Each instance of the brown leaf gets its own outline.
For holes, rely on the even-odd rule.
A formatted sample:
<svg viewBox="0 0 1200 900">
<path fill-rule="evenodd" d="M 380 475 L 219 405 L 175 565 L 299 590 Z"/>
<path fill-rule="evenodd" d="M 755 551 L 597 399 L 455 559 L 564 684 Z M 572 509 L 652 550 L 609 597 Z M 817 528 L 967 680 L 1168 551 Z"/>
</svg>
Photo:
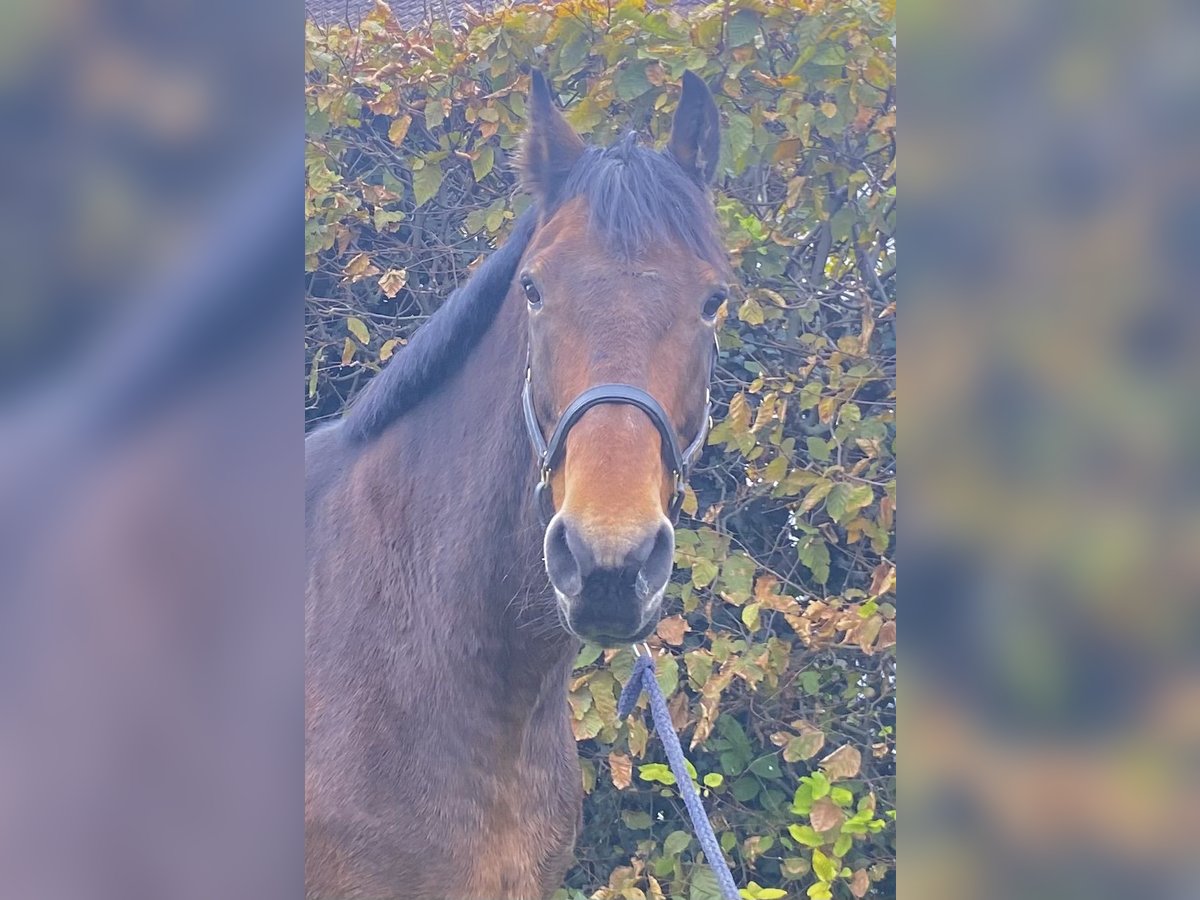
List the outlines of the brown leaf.
<svg viewBox="0 0 1200 900">
<path fill-rule="evenodd" d="M 870 887 L 870 881 L 867 873 L 865 869 L 860 868 L 854 871 L 853 875 L 850 881 L 849 888 L 854 897 L 861 898 L 865 896 Z"/>
<path fill-rule="evenodd" d="M 852 778 L 859 772 L 861 765 L 861 752 L 850 744 L 845 744 L 821 760 L 820 765 L 831 781 Z"/>
<path fill-rule="evenodd" d="M 884 623 L 879 632 L 876 644 L 876 649 L 880 650 L 895 646 L 896 642 L 896 624 L 893 620 Z"/>
<path fill-rule="evenodd" d="M 610 766 L 612 782 L 618 790 L 624 790 L 630 786 L 632 778 L 632 761 L 628 756 L 614 751 L 610 753 L 608 758 Z"/>
<path fill-rule="evenodd" d="M 818 832 L 825 832 L 841 826 L 845 819 L 843 811 L 828 797 L 823 797 L 813 802 L 810 814 L 810 818 L 813 829 Z"/>
<path fill-rule="evenodd" d="M 656 629 L 657 634 L 664 642 L 673 646 L 679 646 L 683 643 L 684 635 L 690 630 L 687 621 L 680 615 L 675 615 L 661 620 Z"/>
<path fill-rule="evenodd" d="M 668 710 L 671 721 L 677 731 L 685 730 L 690 720 L 689 699 L 685 692 L 677 692 L 668 702 Z"/>
<path fill-rule="evenodd" d="M 344 269 L 345 274 L 352 279 L 359 278 L 366 274 L 371 267 L 370 258 L 366 253 L 360 252 L 350 259 Z"/>
<path fill-rule="evenodd" d="M 405 285 L 407 280 L 407 271 L 404 269 L 389 269 L 379 280 L 379 284 L 382 291 L 388 298 L 394 298 Z"/>
<path fill-rule="evenodd" d="M 881 561 L 873 570 L 871 584 L 867 595 L 872 598 L 877 598 L 895 587 L 896 575 L 895 567 L 887 561 Z"/>
<path fill-rule="evenodd" d="M 855 634 L 855 639 L 863 653 L 872 653 L 874 641 L 881 631 L 883 621 L 881 616 L 876 614 L 861 622 Z"/>
</svg>

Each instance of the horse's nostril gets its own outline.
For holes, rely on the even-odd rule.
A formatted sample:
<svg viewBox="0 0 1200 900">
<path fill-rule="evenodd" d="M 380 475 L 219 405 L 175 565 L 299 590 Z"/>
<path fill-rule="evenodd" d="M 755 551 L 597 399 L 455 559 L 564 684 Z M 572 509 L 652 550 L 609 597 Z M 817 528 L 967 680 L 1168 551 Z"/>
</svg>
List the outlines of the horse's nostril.
<svg viewBox="0 0 1200 900">
<path fill-rule="evenodd" d="M 551 582 L 560 593 L 572 597 L 578 596 L 582 590 L 586 561 L 577 556 L 576 551 L 579 547 L 579 540 L 573 540 L 568 526 L 561 516 L 555 516 L 547 530 L 544 542 L 544 551 L 546 570 Z"/>
<path fill-rule="evenodd" d="M 637 590 L 642 599 L 646 599 L 663 588 L 669 579 L 673 568 L 674 540 L 674 532 L 672 527 L 664 522 L 635 552 L 635 557 L 630 560 L 638 570 Z"/>
</svg>

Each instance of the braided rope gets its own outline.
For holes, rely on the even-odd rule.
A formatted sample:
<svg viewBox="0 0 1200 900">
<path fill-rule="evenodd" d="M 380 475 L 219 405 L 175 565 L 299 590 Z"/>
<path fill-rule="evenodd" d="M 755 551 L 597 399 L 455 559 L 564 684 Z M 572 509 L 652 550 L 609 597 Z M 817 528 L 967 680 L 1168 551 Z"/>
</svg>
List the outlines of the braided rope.
<svg viewBox="0 0 1200 900">
<path fill-rule="evenodd" d="M 651 713 L 657 733 L 664 746 L 669 764 L 707 863 L 719 883 L 724 900 L 740 900 L 739 892 L 686 765 L 686 760 L 677 734 L 670 719 L 666 700 L 655 678 L 656 671 L 653 657 L 647 653 L 637 657 L 630 679 L 622 689 L 618 705 L 618 716 L 623 719 L 630 714 L 643 690 L 649 695 Z"/>
</svg>

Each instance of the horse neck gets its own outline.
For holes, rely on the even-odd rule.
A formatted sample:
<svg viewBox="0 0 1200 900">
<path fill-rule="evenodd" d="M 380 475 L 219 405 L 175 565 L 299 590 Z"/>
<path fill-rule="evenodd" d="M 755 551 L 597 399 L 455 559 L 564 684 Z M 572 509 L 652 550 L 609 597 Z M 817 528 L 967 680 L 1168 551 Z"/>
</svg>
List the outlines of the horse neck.
<svg viewBox="0 0 1200 900">
<path fill-rule="evenodd" d="M 455 376 L 422 407 L 426 413 L 413 423 L 426 450 L 420 455 L 432 472 L 413 472 L 413 482 L 425 491 L 419 540 L 438 563 L 436 584 L 419 599 L 426 606 L 429 645 L 455 671 L 445 676 L 507 687 L 516 703 L 536 702 L 548 693 L 562 693 L 576 645 L 560 625 L 542 560 L 543 531 L 532 500 L 537 474 L 520 407 L 527 343 L 527 320 L 522 298 L 509 296 L 492 325 Z M 446 603 L 455 606 L 450 616 Z"/>
</svg>

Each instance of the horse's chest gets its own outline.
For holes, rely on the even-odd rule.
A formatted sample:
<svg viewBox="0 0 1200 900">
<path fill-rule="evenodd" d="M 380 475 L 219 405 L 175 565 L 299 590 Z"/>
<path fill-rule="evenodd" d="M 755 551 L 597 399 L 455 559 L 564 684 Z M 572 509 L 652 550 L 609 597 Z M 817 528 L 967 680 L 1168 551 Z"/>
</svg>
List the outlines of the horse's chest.
<svg viewBox="0 0 1200 900">
<path fill-rule="evenodd" d="M 504 900 L 541 900 L 558 887 L 571 859 L 576 834 L 579 825 L 582 794 L 577 761 L 572 757 L 569 765 L 550 768 L 542 766 L 516 768 L 493 773 L 480 808 L 480 827 L 468 861 L 467 884 L 468 896 Z"/>
</svg>

